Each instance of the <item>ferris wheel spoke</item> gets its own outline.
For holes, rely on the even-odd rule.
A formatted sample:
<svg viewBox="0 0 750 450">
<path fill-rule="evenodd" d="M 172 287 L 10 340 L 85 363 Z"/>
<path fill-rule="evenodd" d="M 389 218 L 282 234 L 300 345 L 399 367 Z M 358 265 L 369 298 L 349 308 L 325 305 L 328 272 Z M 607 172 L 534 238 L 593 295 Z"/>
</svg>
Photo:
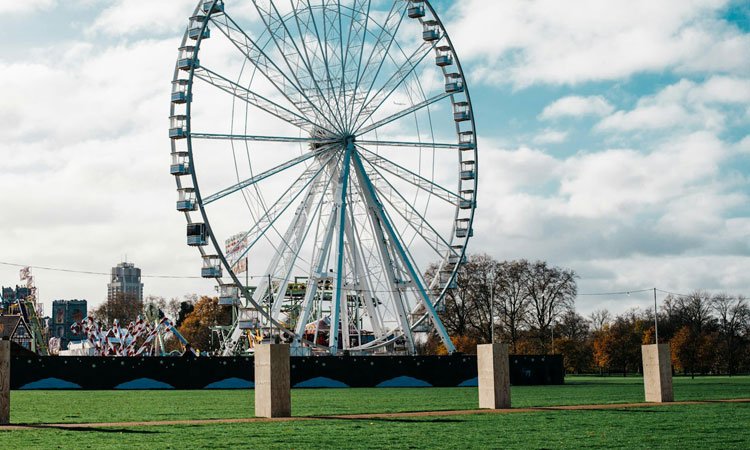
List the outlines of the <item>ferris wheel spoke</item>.
<svg viewBox="0 0 750 450">
<path fill-rule="evenodd" d="M 245 249 L 236 256 L 235 260 L 230 262 L 230 266 L 234 266 L 236 262 L 244 258 L 259 240 L 270 230 L 281 215 L 286 212 L 307 187 L 311 185 L 324 170 L 326 164 L 322 164 L 319 168 L 312 166 L 305 171 L 279 198 L 275 203 L 268 208 L 266 212 L 250 230 L 243 235 L 242 241 L 246 239 L 248 243 Z M 332 155 L 329 159 L 329 161 L 336 156 Z"/>
<path fill-rule="evenodd" d="M 372 166 L 380 168 L 389 173 L 455 206 L 459 206 L 461 197 L 457 194 L 440 185 L 429 180 L 382 156 L 373 153 L 363 147 L 358 146 L 362 151 L 362 159 Z"/>
<path fill-rule="evenodd" d="M 240 135 L 230 134 L 198 133 L 192 132 L 188 134 L 193 139 L 216 140 L 225 140 L 238 141 L 257 142 L 280 143 L 294 143 L 307 144 L 328 145 L 340 143 L 339 140 L 297 137 L 273 136 Z"/>
<path fill-rule="evenodd" d="M 340 86 L 334 86 L 333 82 L 338 78 L 343 78 L 343 38 L 341 28 L 340 0 L 321 0 L 322 9 L 323 41 L 329 64 L 329 70 L 333 76 L 331 80 L 331 94 L 340 111 L 340 115 L 343 123 L 343 114 L 339 103 L 343 103 L 340 97 L 341 93 Z M 336 12 L 335 17 L 331 17 L 331 12 Z"/>
<path fill-rule="evenodd" d="M 403 110 L 398 112 L 358 130 L 355 132 L 359 135 L 363 135 L 377 129 L 389 124 L 408 115 L 416 112 L 428 106 L 451 96 L 453 94 L 447 93 L 442 93 Z"/>
<path fill-rule="evenodd" d="M 265 8 L 257 0 L 253 0 L 254 5 L 277 49 L 284 57 L 282 58 L 302 93 L 313 90 L 313 86 L 304 86 L 300 77 L 304 68 L 317 89 L 318 98 L 308 99 L 311 105 L 315 105 L 315 100 L 327 106 L 328 112 L 335 116 L 329 100 L 324 97 L 317 84 L 317 79 L 302 52 L 292 37 L 289 29 L 273 1 L 267 0 L 263 1 Z M 338 132 L 342 132 L 341 123 L 332 123 Z M 296 8 L 293 8 L 293 14 L 297 16 Z M 307 93 L 305 97 L 310 97 L 313 93 Z M 324 114 L 321 110 L 316 108 L 317 112 Z M 271 8 L 276 15 L 272 16 Z"/>
<path fill-rule="evenodd" d="M 353 0 L 353 7 L 351 10 L 351 15 L 347 34 L 346 45 L 343 44 L 344 39 L 343 38 L 344 34 L 341 7 L 342 9 L 341 0 L 338 1 L 339 19 L 339 33 L 341 37 L 341 52 L 342 56 L 341 79 L 339 94 L 344 111 L 348 111 L 348 98 L 346 94 L 347 88 L 349 70 L 348 66 L 350 62 L 350 57 L 353 50 L 352 47 L 352 36 L 357 15 L 355 11 L 358 0 Z M 348 116 L 344 121 L 344 127 L 348 129 Z"/>
<path fill-rule="evenodd" d="M 317 47 L 320 53 L 314 51 L 312 56 L 319 56 L 322 62 L 326 74 L 321 74 L 326 82 L 327 86 L 325 89 L 330 93 L 330 98 L 322 94 L 326 102 L 333 103 L 338 113 L 335 116 L 343 118 L 338 102 L 333 99 L 335 90 L 333 86 L 333 76 L 331 72 L 328 51 L 327 41 L 322 39 L 318 25 L 310 0 L 299 0 L 305 5 L 309 19 L 309 22 L 298 22 L 298 25 L 304 23 L 308 33 L 311 31 L 309 25 L 312 22 L 312 30 L 316 39 Z M 308 47 L 303 38 L 303 46 Z M 316 80 L 319 76 L 315 76 Z M 325 8 L 323 10 L 325 15 Z M 296 10 L 293 5 L 293 9 Z"/>
<path fill-rule="evenodd" d="M 422 303 L 429 313 L 445 346 L 449 353 L 453 353 L 455 348 L 451 341 L 446 329 L 440 320 L 429 296 L 426 290 L 426 286 L 422 283 L 420 274 L 410 260 L 410 256 L 401 241 L 395 229 L 391 223 L 375 190 L 367 175 L 359 153 L 354 152 L 352 159 L 357 173 L 365 189 L 366 195 L 369 200 L 370 207 L 376 212 L 381 223 L 389 238 L 389 242 L 393 245 L 394 251 L 404 265 L 414 284 L 414 289 Z M 404 330 L 404 334 L 411 335 L 411 326 L 408 321 L 408 317 L 405 317 L 407 322 Z M 402 303 L 400 308 L 405 308 Z"/>
<path fill-rule="evenodd" d="M 206 206 L 225 197 L 242 190 L 268 178 L 285 171 L 321 154 L 322 153 L 335 147 L 330 146 L 318 152 L 308 152 L 298 157 L 276 166 L 266 171 L 224 189 L 214 194 L 208 196 L 204 198 L 202 204 Z"/>
<path fill-rule="evenodd" d="M 429 149 L 458 149 L 462 147 L 457 143 L 445 143 L 423 142 L 412 142 L 390 141 L 366 140 L 356 140 L 359 145 L 390 147 L 411 147 Z"/>
<path fill-rule="evenodd" d="M 336 108 L 336 112 L 331 105 L 332 99 L 325 95 L 318 79 L 319 75 L 315 73 L 314 66 L 315 68 L 316 56 L 327 67 L 326 62 L 322 59 L 324 55 L 318 55 L 317 52 L 312 52 L 313 59 L 311 56 L 311 52 L 308 47 L 306 35 L 308 33 L 312 35 L 314 33 L 317 37 L 317 28 L 314 24 L 314 16 L 310 7 L 309 2 L 307 2 L 309 14 L 306 15 L 306 20 L 301 19 L 298 9 L 294 4 L 294 0 L 290 0 L 290 2 L 297 27 L 300 36 L 302 50 L 304 54 L 304 60 L 313 83 L 321 99 L 326 105 L 328 110 L 343 123 L 342 113 L 337 102 L 333 102 Z M 313 27 L 309 26 L 313 21 Z M 318 38 L 318 45 L 321 43 Z M 304 3 L 300 0 L 299 3 Z"/>
<path fill-rule="evenodd" d="M 362 105 L 357 113 L 351 113 L 354 120 L 352 126 L 356 126 L 357 119 L 369 96 L 386 60 L 386 56 L 390 50 L 395 40 L 398 31 L 406 15 L 406 7 L 399 8 L 401 2 L 394 1 L 390 11 L 379 33 L 375 43 L 360 76 L 358 76 L 353 95 L 354 101 Z M 359 101 L 358 92 L 360 86 L 366 87 L 362 92 L 361 102 Z"/>
<path fill-rule="evenodd" d="M 346 128 L 350 129 L 355 124 L 352 122 L 354 114 L 358 85 L 362 69 L 362 64 L 365 51 L 365 47 L 370 19 L 370 13 L 372 0 L 367 0 L 367 4 L 366 11 L 361 8 L 356 11 L 364 14 L 365 18 L 365 22 L 361 29 L 362 38 L 359 44 L 360 50 L 357 59 L 357 68 L 355 73 L 355 77 L 353 81 L 352 92 L 350 100 L 350 107 L 347 113 L 347 117 L 349 121 Z M 355 8 L 357 4 L 357 0 L 355 0 Z M 363 4 L 364 0 L 358 3 Z"/>
<path fill-rule="evenodd" d="M 327 122 L 327 126 L 317 124 L 322 128 L 330 127 L 335 130 L 336 126 L 327 115 L 323 114 L 318 108 L 306 95 L 301 87 L 293 82 L 268 56 L 256 42 L 242 30 L 231 17 L 225 13 L 221 16 L 223 21 L 218 20 L 212 15 L 210 20 L 229 40 L 286 99 L 298 109 L 301 114 L 306 116 L 314 112 L 318 120 Z M 296 100 L 291 98 L 296 96 Z"/>
<path fill-rule="evenodd" d="M 283 107 L 259 94 L 239 85 L 211 70 L 202 66 L 194 69 L 194 76 L 199 79 L 243 101 L 248 104 L 280 119 L 285 122 L 303 130 L 309 132 L 320 125 L 306 118 Z"/>
<path fill-rule="evenodd" d="M 388 79 L 384 85 L 373 95 L 367 98 L 356 115 L 356 123 L 365 123 L 385 102 L 416 70 L 425 59 L 436 47 L 439 41 L 433 42 L 423 42 L 394 72 Z M 374 89 L 375 79 L 370 86 L 370 92 Z"/>
<path fill-rule="evenodd" d="M 371 166 L 367 173 L 377 190 L 381 194 L 381 198 L 385 199 L 393 208 L 426 243 L 442 258 L 452 250 L 450 245 L 420 212 L 416 209 L 414 205 L 410 202 L 375 168 Z"/>
</svg>

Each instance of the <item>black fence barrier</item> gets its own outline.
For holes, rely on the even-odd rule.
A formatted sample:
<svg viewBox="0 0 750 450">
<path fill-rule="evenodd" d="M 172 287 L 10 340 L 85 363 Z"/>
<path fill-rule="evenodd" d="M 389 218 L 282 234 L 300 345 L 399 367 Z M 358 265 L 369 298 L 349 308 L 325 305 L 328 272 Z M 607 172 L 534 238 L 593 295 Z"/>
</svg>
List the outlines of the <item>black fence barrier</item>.
<svg viewBox="0 0 750 450">
<path fill-rule="evenodd" d="M 128 389 L 237 389 L 254 387 L 253 357 L 47 357 L 18 355 L 11 358 L 11 389 L 74 389 L 97 390 Z M 452 387 L 477 385 L 477 364 L 475 355 L 454 355 L 450 356 L 353 356 L 331 357 L 291 357 L 291 385 L 296 388 L 369 387 Z M 518 356 L 510 355 L 510 378 L 513 385 L 564 384 L 562 356 Z"/>
</svg>

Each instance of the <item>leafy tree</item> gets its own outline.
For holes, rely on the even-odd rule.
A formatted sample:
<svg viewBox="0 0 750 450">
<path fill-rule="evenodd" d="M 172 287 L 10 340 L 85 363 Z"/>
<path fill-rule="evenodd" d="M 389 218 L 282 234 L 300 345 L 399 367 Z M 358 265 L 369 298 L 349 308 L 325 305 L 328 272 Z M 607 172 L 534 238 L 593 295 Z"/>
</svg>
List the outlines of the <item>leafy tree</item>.
<svg viewBox="0 0 750 450">
<path fill-rule="evenodd" d="M 227 325 L 231 319 L 231 309 L 226 306 L 222 306 L 218 304 L 218 298 L 202 296 L 195 304 L 194 310 L 187 315 L 181 324 L 178 329 L 185 339 L 191 344 L 193 348 L 201 351 L 218 349 L 218 343 L 211 344 L 211 327 L 219 325 Z"/>
<path fill-rule="evenodd" d="M 692 327 L 685 325 L 674 335 L 670 343 L 673 363 L 676 369 L 682 370 L 684 374 L 690 373 L 693 378 L 699 363 L 699 349 L 701 342 L 700 335 Z"/>
</svg>

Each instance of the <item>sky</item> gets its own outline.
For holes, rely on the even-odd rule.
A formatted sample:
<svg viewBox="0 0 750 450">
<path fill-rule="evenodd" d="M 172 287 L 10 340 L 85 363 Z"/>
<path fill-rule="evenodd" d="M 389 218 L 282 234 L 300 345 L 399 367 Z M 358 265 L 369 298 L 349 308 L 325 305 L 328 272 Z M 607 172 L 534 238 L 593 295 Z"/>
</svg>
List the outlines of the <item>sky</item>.
<svg viewBox="0 0 750 450">
<path fill-rule="evenodd" d="M 750 161 L 750 3 L 746 0 L 522 0 L 441 2 L 433 2 L 461 58 L 474 101 L 481 171 L 475 231 L 469 253 L 485 252 L 500 260 L 527 258 L 575 270 L 581 294 L 633 291 L 653 287 L 677 293 L 700 289 L 750 295 L 750 217 L 748 179 Z M 0 31 L 0 221 L 0 285 L 16 285 L 19 268 L 8 263 L 104 273 L 124 258 L 143 269 L 145 294 L 169 297 L 214 293 L 213 283 L 195 277 L 200 269 L 199 253 L 185 245 L 184 218 L 174 210 L 175 184 L 169 173 L 168 100 L 177 47 L 196 1 L 78 0 L 29 0 L 0 2 L 0 12 L 7 21 Z M 33 269 L 40 296 L 48 308 L 53 299 L 84 298 L 94 306 L 105 299 L 107 276 Z M 605 307 L 616 314 L 632 307 L 647 308 L 653 300 L 649 292 L 629 295 L 583 295 L 576 302 L 583 314 Z"/>
</svg>

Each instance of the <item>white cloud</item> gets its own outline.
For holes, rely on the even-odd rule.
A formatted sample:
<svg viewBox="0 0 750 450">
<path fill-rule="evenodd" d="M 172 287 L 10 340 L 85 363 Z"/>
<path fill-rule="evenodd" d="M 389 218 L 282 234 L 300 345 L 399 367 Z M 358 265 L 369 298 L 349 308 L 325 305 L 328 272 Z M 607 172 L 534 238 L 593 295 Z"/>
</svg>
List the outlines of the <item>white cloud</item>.
<svg viewBox="0 0 750 450">
<path fill-rule="evenodd" d="M 750 102 L 750 79 L 716 76 L 701 84 L 690 80 L 684 79 L 663 89 L 654 95 L 641 98 L 634 109 L 627 111 L 618 111 L 602 120 L 597 126 L 597 130 L 610 131 L 656 130 L 677 127 L 689 129 L 721 130 L 726 126 L 727 114 L 722 106 L 740 105 Z"/>
<path fill-rule="evenodd" d="M 750 71 L 750 60 L 737 56 L 750 54 L 750 36 L 729 23 L 718 19 L 719 13 L 729 2 L 725 0 L 675 0 L 655 2 L 651 0 L 578 0 L 561 2 L 557 0 L 513 0 L 501 1 L 470 0 L 457 3 L 453 12 L 459 17 L 448 28 L 456 42 L 459 54 L 476 62 L 475 79 L 498 84 L 510 83 L 520 88 L 539 83 L 562 84 L 576 84 L 589 81 L 622 79 L 643 72 L 660 72 L 671 69 L 686 73 L 702 73 L 708 71 L 743 73 Z"/>
<path fill-rule="evenodd" d="M 542 145 L 547 144 L 557 144 L 562 143 L 566 141 L 568 137 L 568 132 L 564 131 L 555 130 L 547 129 L 537 135 L 533 138 L 534 143 Z"/>
<path fill-rule="evenodd" d="M 610 114 L 614 111 L 614 107 L 602 96 L 590 96 L 586 97 L 576 96 L 569 96 L 559 99 L 546 107 L 540 116 L 540 118 L 545 120 L 566 117 L 603 116 Z"/>
<path fill-rule="evenodd" d="M 116 0 L 112 5 L 105 9 L 87 29 L 88 33 L 102 33 L 115 36 L 132 35 L 140 35 L 145 34 L 149 36 L 161 33 L 178 31 L 185 27 L 197 3 L 195 0 L 176 0 L 148 2 L 146 9 L 143 2 L 130 0 Z M 184 20 L 179 20 L 180 16 Z"/>
<path fill-rule="evenodd" d="M 560 193 L 566 200 L 559 213 L 582 217 L 631 217 L 652 207 L 662 205 L 682 196 L 689 188 L 709 182 L 719 172 L 719 168 L 727 153 L 724 143 L 709 133 L 699 132 L 663 145 L 646 154 L 633 150 L 610 150 L 577 156 L 567 160 L 561 186 Z"/>
<path fill-rule="evenodd" d="M 0 3 L 0 14 L 26 14 L 50 9 L 56 5 L 57 0 L 5 0 Z"/>
</svg>

